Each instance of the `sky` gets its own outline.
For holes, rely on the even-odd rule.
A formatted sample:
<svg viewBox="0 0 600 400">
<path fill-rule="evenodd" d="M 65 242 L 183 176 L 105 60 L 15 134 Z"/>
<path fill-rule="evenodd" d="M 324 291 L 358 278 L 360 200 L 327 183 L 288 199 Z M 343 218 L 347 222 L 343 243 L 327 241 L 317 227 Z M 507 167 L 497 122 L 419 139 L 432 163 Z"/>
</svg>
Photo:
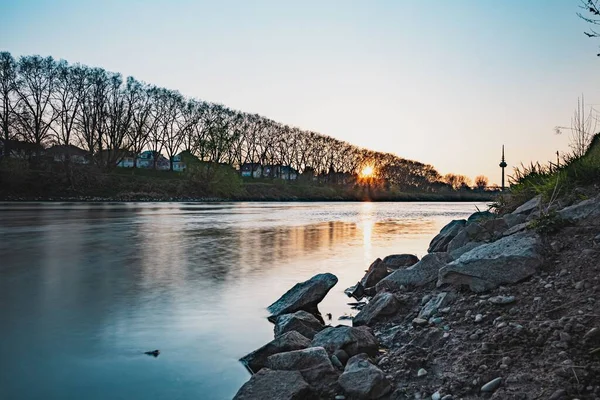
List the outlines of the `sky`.
<svg viewBox="0 0 600 400">
<path fill-rule="evenodd" d="M 569 134 L 555 135 L 555 126 L 569 126 L 579 96 L 584 95 L 587 106 L 600 108 L 599 40 L 589 39 L 583 33 L 588 25 L 577 17 L 580 0 L 456 0 L 288 1 L 274 0 L 172 1 L 0 0 L 0 51 L 9 51 L 15 56 L 38 54 L 103 68 L 178 91 L 185 95 L 223 104 L 239 110 L 263 115 L 280 122 L 318 132 L 361 146 L 434 165 L 443 174 L 450 172 L 471 176 L 486 174 L 492 183 L 499 183 L 501 146 L 505 144 L 509 175 L 521 163 L 554 161 L 556 151 L 568 151 Z"/>
</svg>

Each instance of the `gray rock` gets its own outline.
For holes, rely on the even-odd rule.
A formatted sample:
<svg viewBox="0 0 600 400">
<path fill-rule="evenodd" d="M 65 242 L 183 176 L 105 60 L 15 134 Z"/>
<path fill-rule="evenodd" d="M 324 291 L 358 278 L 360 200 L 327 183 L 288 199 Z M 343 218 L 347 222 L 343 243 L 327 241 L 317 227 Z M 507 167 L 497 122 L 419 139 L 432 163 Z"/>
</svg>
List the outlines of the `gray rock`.
<svg viewBox="0 0 600 400">
<path fill-rule="evenodd" d="M 302 310 L 315 314 L 318 314 L 317 306 L 333 286 L 338 282 L 338 278 L 334 275 L 329 273 L 319 274 L 306 281 L 297 284 L 289 290 L 279 299 L 268 307 L 268 311 L 275 317 L 280 315 L 292 313 Z"/>
<path fill-rule="evenodd" d="M 449 252 L 450 257 L 454 260 L 459 258 L 463 254 L 485 243 L 486 242 L 468 242 L 463 246 L 457 249 L 453 250 Z"/>
<path fill-rule="evenodd" d="M 397 254 L 395 255 L 389 255 L 383 259 L 383 263 L 385 263 L 388 268 L 393 269 L 397 269 L 413 265 L 419 261 L 419 259 L 417 256 L 410 254 Z"/>
<path fill-rule="evenodd" d="M 340 362 L 344 365 L 346 364 L 350 357 L 349 356 L 344 350 L 339 349 L 335 351 L 333 355 L 337 357 Z"/>
<path fill-rule="evenodd" d="M 365 275 L 360 282 L 364 288 L 369 288 L 373 287 L 382 279 L 386 277 L 389 273 L 386 265 L 379 257 L 371 264 L 367 271 Z"/>
<path fill-rule="evenodd" d="M 494 296 L 489 298 L 488 301 L 492 303 L 493 304 L 500 305 L 509 304 L 515 302 L 516 300 L 514 296 L 507 296 L 497 295 L 499 296 Z"/>
<path fill-rule="evenodd" d="M 392 389 L 391 385 L 383 372 L 370 362 L 366 354 L 360 354 L 353 357 L 349 360 L 343 373 L 339 378 L 338 382 L 347 394 L 358 399 L 377 399 L 389 393 Z"/>
<path fill-rule="evenodd" d="M 365 296 L 365 289 L 363 285 L 359 282 L 357 284 L 348 288 L 344 291 L 345 294 L 350 297 L 354 297 L 355 299 L 360 300 Z"/>
<path fill-rule="evenodd" d="M 420 377 L 426 376 L 428 373 L 428 371 L 423 368 L 420 368 L 417 372 L 417 376 Z"/>
<path fill-rule="evenodd" d="M 324 328 L 323 324 L 313 315 L 305 311 L 301 310 L 291 314 L 285 314 L 278 317 L 275 322 L 274 331 L 275 337 L 278 337 L 287 332 L 295 331 L 309 339 L 313 338 L 315 334 Z"/>
<path fill-rule="evenodd" d="M 515 225 L 503 232 L 503 236 L 509 236 L 527 229 L 529 226 L 529 222 L 525 222 Z"/>
<path fill-rule="evenodd" d="M 332 365 L 336 368 L 340 370 L 344 370 L 344 366 L 338 358 L 334 355 L 330 358 Z"/>
<path fill-rule="evenodd" d="M 322 395 L 334 395 L 337 390 L 337 381 L 339 374 L 331 362 L 327 353 L 323 347 L 314 347 L 305 349 L 275 354 L 267 358 L 267 368 L 274 370 L 299 371 L 306 382 L 317 392 Z"/>
<path fill-rule="evenodd" d="M 454 298 L 454 296 L 447 292 L 442 292 L 432 298 L 424 305 L 419 314 L 419 318 L 424 319 L 428 319 L 436 314 L 437 314 L 438 310 L 442 308 L 451 303 Z"/>
<path fill-rule="evenodd" d="M 448 253 L 431 253 L 424 256 L 419 262 L 408 268 L 395 271 L 383 279 L 377 284 L 376 289 L 378 292 L 384 290 L 398 290 L 400 286 L 422 286 L 435 281 L 437 279 L 439 270 L 447 264 L 451 259 Z"/>
<path fill-rule="evenodd" d="M 274 354 L 303 349 L 309 347 L 311 344 L 310 340 L 295 331 L 291 331 L 283 334 L 265 345 L 243 357 L 240 360 L 250 371 L 254 373 L 258 372 L 261 368 L 265 367 L 268 357 Z"/>
<path fill-rule="evenodd" d="M 353 326 L 368 325 L 372 324 L 374 321 L 379 320 L 387 316 L 394 315 L 399 309 L 401 305 L 400 301 L 392 293 L 386 292 L 379 292 L 353 319 Z"/>
<path fill-rule="evenodd" d="M 428 250 L 428 253 L 441 252 L 447 251 L 448 244 L 460 231 L 465 226 L 467 221 L 463 219 L 464 220 L 454 220 L 442 228 L 439 234 L 434 237 L 430 243 Z"/>
<path fill-rule="evenodd" d="M 479 224 L 477 223 L 471 223 L 461 230 L 449 243 L 447 247 L 447 251 L 451 252 L 460 248 L 471 242 L 483 242 L 488 241 L 492 239 L 492 235 Z"/>
<path fill-rule="evenodd" d="M 489 211 L 479 211 L 472 214 L 472 215 L 468 217 L 467 222 L 470 223 L 484 220 L 489 219 L 495 218 L 496 216 L 497 215 Z"/>
<path fill-rule="evenodd" d="M 481 387 L 481 391 L 484 392 L 493 392 L 499 388 L 502 382 L 502 378 L 498 377 L 488 382 Z"/>
<path fill-rule="evenodd" d="M 585 219 L 590 218 L 596 218 L 600 216 L 600 197 L 596 197 L 591 199 L 585 200 L 563 209 L 557 212 L 560 218 L 575 222 Z"/>
<path fill-rule="evenodd" d="M 378 354 L 378 341 L 368 327 L 363 326 L 359 327 L 352 327 L 341 325 L 334 327 L 328 327 L 316 334 L 311 344 L 312 347 L 324 347 L 331 356 L 338 350 L 343 350 L 351 357 L 357 354 L 366 353 L 374 357 Z"/>
<path fill-rule="evenodd" d="M 584 336 L 583 338 L 584 342 L 589 343 L 596 343 L 596 342 L 600 343 L 600 328 L 596 327 L 590 329 Z"/>
<path fill-rule="evenodd" d="M 266 399 L 279 400 L 298 400 L 317 399 L 316 395 L 311 389 L 307 382 L 303 378 L 300 372 L 296 371 L 274 371 L 267 369 L 263 369 L 252 376 L 251 379 L 242 386 L 232 400 L 262 400 Z"/>
<path fill-rule="evenodd" d="M 485 244 L 465 253 L 460 257 L 439 270 L 438 287 L 445 284 L 458 285 L 467 285 L 472 291 L 481 292 L 495 288 L 503 284 L 516 283 L 534 274 L 542 262 L 541 249 L 541 239 L 538 234 L 525 232 L 505 237 L 491 243 Z"/>
<path fill-rule="evenodd" d="M 509 213 L 511 214 L 507 214 L 502 217 L 506 224 L 509 229 L 515 226 L 523 223 L 526 222 L 526 215 L 522 214 L 517 214 Z"/>
<path fill-rule="evenodd" d="M 532 212 L 540 209 L 541 201 L 541 195 L 539 195 L 535 197 L 524 203 L 511 213 L 513 215 L 517 215 L 522 214 L 526 215 L 532 213 Z"/>
<path fill-rule="evenodd" d="M 547 399 L 550 400 L 561 400 L 566 399 L 567 394 L 566 390 L 562 389 L 559 389 L 552 393 L 552 395 Z"/>
</svg>

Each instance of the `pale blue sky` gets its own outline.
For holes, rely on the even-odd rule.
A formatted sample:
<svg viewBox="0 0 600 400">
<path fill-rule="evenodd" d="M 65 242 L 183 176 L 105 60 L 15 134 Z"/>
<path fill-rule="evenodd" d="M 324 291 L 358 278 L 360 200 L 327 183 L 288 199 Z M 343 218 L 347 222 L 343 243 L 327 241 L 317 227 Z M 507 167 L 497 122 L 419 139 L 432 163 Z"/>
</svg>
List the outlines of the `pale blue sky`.
<svg viewBox="0 0 600 400">
<path fill-rule="evenodd" d="M 474 176 L 482 172 L 498 183 L 501 144 L 506 144 L 509 167 L 533 160 L 553 160 L 555 150 L 567 150 L 567 135 L 557 136 L 552 132 L 555 125 L 568 125 L 579 95 L 585 94 L 587 104 L 600 104 L 598 42 L 583 36 L 586 24 L 577 18 L 579 0 L 498 0 L 295 1 L 76 1 L 0 0 L 0 50 L 9 50 L 13 55 L 42 54 L 116 71 L 205 100 L 223 103 L 233 108 L 261 114 L 279 121 L 326 134 L 358 145 L 433 164 L 441 173 L 454 172 Z"/>
</svg>

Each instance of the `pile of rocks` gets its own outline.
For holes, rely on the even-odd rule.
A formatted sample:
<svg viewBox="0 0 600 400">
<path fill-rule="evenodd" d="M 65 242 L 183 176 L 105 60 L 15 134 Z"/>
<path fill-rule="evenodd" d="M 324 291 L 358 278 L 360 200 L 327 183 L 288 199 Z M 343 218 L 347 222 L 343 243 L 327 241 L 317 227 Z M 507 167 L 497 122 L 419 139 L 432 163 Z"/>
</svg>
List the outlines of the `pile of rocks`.
<svg viewBox="0 0 600 400">
<path fill-rule="evenodd" d="M 235 396 L 239 399 L 378 399 L 466 399 L 487 397 L 497 399 L 600 399 L 600 315 L 597 311 L 600 286 L 600 196 L 565 207 L 556 207 L 551 214 L 543 208 L 541 198 L 535 198 L 508 214 L 501 216 L 488 212 L 479 212 L 464 220 L 452 221 L 432 240 L 427 254 L 420 260 L 413 255 L 399 254 L 375 260 L 361 280 L 345 292 L 360 301 L 361 308 L 350 326 L 325 327 L 316 307 L 337 280 L 332 274 L 322 274 L 295 286 L 270 307 L 275 328 L 275 340 L 241 359 L 254 374 Z M 558 219 L 562 228 L 553 233 L 540 233 L 534 228 L 537 222 L 550 215 Z"/>
</svg>

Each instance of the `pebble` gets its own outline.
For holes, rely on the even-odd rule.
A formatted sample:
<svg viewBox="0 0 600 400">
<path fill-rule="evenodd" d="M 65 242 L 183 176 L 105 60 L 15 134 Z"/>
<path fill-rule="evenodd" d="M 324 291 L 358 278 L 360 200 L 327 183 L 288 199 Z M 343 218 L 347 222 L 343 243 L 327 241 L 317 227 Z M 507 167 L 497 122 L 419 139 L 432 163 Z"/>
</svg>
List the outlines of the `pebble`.
<svg viewBox="0 0 600 400">
<path fill-rule="evenodd" d="M 500 305 L 508 304 L 512 303 L 516 301 L 516 298 L 513 296 L 495 296 L 488 299 L 490 300 L 487 300 L 493 304 Z"/>
<path fill-rule="evenodd" d="M 441 400 L 441 395 L 438 390 L 438 392 L 433 393 L 431 397 L 432 400 Z"/>
<path fill-rule="evenodd" d="M 453 400 L 453 396 L 449 394 L 447 395 L 445 395 L 444 398 L 443 396 L 441 400 Z"/>
<path fill-rule="evenodd" d="M 596 327 L 594 327 L 585 334 L 583 338 L 585 342 L 586 341 L 591 341 L 595 339 L 600 339 L 600 328 Z"/>
<path fill-rule="evenodd" d="M 502 378 L 498 377 L 490 381 L 482 386 L 481 389 L 482 392 L 493 392 L 499 388 L 502 382 Z"/>
<path fill-rule="evenodd" d="M 423 368 L 422 368 L 418 370 L 417 375 L 419 377 L 421 377 L 427 375 L 428 371 Z"/>
<path fill-rule="evenodd" d="M 497 327 L 497 328 L 501 329 L 499 328 L 503 328 L 507 326 L 507 323 L 506 322 L 502 322 L 498 324 Z"/>
<path fill-rule="evenodd" d="M 580 281 L 576 283 L 574 287 L 575 287 L 576 290 L 582 290 L 584 287 L 585 282 L 584 281 Z"/>
<path fill-rule="evenodd" d="M 471 316 L 472 312 L 473 311 L 469 310 L 467 312 L 466 310 L 465 317 L 467 318 Z"/>
<path fill-rule="evenodd" d="M 534 299 L 532 300 L 537 301 L 541 301 L 541 297 L 534 297 Z"/>
<path fill-rule="evenodd" d="M 544 288 L 549 289 L 553 287 L 553 284 L 549 283 L 545 285 Z"/>
<path fill-rule="evenodd" d="M 569 342 L 571 340 L 571 336 L 568 333 L 564 332 L 560 332 L 559 335 L 561 341 L 565 342 Z"/>
<path fill-rule="evenodd" d="M 475 317 L 475 322 L 478 323 L 482 321 L 483 319 L 483 315 L 481 314 L 477 314 Z"/>
<path fill-rule="evenodd" d="M 414 325 L 421 326 L 425 325 L 429 322 L 425 319 L 421 318 L 414 318 L 412 322 Z"/>
<path fill-rule="evenodd" d="M 469 339 L 475 341 L 479 339 L 479 335 L 476 333 L 472 334 L 469 337 Z"/>
<path fill-rule="evenodd" d="M 344 400 L 347 398 L 343 395 L 336 395 L 335 398 L 335 400 Z"/>
<path fill-rule="evenodd" d="M 512 363 L 512 359 L 510 357 L 506 356 L 502 358 L 502 364 L 509 365 Z"/>
<path fill-rule="evenodd" d="M 566 397 L 566 390 L 562 389 L 558 389 L 547 399 L 550 400 L 560 400 Z"/>
</svg>

